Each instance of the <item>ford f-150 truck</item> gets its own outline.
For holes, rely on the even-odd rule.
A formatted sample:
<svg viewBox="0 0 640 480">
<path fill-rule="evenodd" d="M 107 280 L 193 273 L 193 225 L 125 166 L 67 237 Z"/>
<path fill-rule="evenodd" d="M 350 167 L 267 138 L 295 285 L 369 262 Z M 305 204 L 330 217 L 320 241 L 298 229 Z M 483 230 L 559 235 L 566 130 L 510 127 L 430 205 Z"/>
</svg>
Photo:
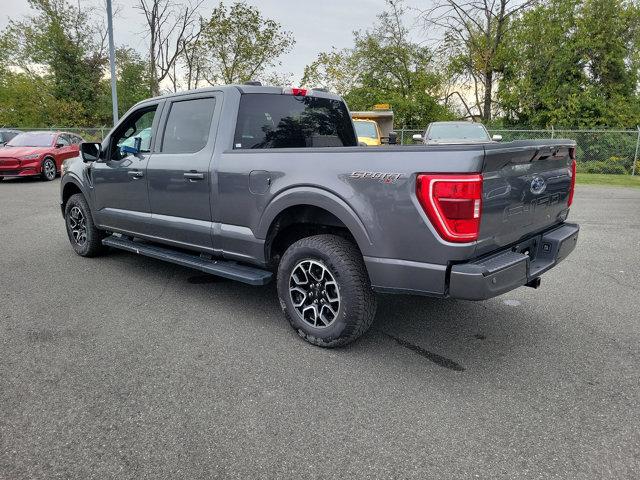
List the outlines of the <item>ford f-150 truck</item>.
<svg viewBox="0 0 640 480">
<path fill-rule="evenodd" d="M 80 157 L 64 162 L 61 186 L 61 207 L 72 248 L 81 256 L 95 256 L 110 246 L 258 286 L 276 279 L 280 305 L 293 328 L 309 343 L 326 347 L 342 346 L 358 338 L 370 327 L 376 311 L 376 292 L 414 294 L 476 300 L 488 299 L 524 285 L 538 287 L 541 275 L 569 255 L 576 245 L 579 226 L 565 222 L 573 199 L 575 172 L 575 144 L 568 139 L 468 145 L 359 147 L 346 103 L 338 96 L 322 91 L 249 85 L 210 88 L 152 98 L 134 106 L 100 144 L 82 143 Z"/>
</svg>

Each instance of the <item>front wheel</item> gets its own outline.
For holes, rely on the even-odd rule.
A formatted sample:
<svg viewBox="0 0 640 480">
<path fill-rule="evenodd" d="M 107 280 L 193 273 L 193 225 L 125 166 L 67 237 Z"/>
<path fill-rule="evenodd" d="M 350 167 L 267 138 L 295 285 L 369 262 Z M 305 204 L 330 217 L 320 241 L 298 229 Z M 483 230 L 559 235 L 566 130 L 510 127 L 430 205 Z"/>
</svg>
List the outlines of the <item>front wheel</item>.
<svg viewBox="0 0 640 480">
<path fill-rule="evenodd" d="M 303 339 L 312 344 L 323 347 L 337 347 L 349 344 L 357 339 L 367 331 L 374 320 L 376 308 L 376 301 L 361 254 L 353 243 L 343 238 L 333 235 L 319 235 L 301 239 L 290 246 L 283 256 L 278 268 L 277 284 L 280 303 L 285 315 L 292 326 Z"/>
<path fill-rule="evenodd" d="M 102 244 L 102 240 L 106 235 L 104 232 L 96 228 L 92 218 L 90 210 L 85 198 L 82 194 L 74 194 L 69 199 L 65 207 L 65 221 L 67 233 L 72 247 L 77 254 L 84 257 L 93 257 L 103 252 L 105 248 Z"/>
<path fill-rule="evenodd" d="M 54 161 L 50 158 L 46 158 L 42 163 L 42 178 L 47 181 L 51 181 L 55 179 L 56 175 L 56 165 Z"/>
</svg>

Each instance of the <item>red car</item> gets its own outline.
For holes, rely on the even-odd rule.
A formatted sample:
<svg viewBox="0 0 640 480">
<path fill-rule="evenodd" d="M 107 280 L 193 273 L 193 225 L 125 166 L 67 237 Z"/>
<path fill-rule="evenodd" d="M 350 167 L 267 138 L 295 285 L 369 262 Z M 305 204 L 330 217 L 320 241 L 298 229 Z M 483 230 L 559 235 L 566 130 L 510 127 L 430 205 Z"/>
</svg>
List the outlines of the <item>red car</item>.
<svg viewBox="0 0 640 480">
<path fill-rule="evenodd" d="M 15 135 L 4 147 L 0 148 L 0 180 L 6 177 L 40 176 L 45 180 L 52 181 L 60 171 L 62 163 L 65 160 L 79 155 L 79 144 L 84 140 L 77 135 L 63 132 L 26 132 Z"/>
</svg>

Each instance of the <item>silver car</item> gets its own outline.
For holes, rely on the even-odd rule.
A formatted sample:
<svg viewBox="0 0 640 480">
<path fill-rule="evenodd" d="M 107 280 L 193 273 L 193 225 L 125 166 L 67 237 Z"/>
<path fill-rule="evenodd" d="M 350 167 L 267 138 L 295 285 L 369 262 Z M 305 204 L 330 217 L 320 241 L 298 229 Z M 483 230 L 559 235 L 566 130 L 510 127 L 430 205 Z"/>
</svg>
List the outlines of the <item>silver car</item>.
<svg viewBox="0 0 640 480">
<path fill-rule="evenodd" d="M 497 135 L 491 136 L 483 124 L 465 121 L 448 121 L 446 122 L 434 122 L 429 124 L 424 135 L 417 134 L 412 137 L 414 142 L 431 145 L 436 144 L 472 144 L 498 142 L 502 140 L 502 135 Z"/>
</svg>

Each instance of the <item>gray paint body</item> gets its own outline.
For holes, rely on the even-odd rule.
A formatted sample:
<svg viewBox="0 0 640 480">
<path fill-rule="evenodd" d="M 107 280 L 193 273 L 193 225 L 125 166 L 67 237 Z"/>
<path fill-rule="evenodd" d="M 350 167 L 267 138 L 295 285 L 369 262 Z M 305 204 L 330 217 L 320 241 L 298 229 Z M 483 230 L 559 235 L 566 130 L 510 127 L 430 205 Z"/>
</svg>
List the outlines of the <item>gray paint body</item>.
<svg viewBox="0 0 640 480">
<path fill-rule="evenodd" d="M 355 239 L 363 255 L 373 286 L 380 291 L 403 292 L 443 296 L 449 293 L 448 277 L 451 266 L 491 253 L 561 224 L 568 214 L 567 201 L 570 179 L 569 149 L 574 142 L 557 140 L 477 145 L 352 147 L 233 150 L 233 140 L 241 91 L 278 94 L 282 90 L 270 87 L 224 86 L 149 99 L 134 106 L 121 122 L 134 110 L 153 104 L 158 104 L 150 153 L 126 158 L 120 161 L 103 161 L 86 164 L 79 158 L 69 162 L 60 190 L 72 181 L 86 196 L 96 224 L 106 230 L 128 234 L 161 243 L 261 266 L 267 265 L 265 242 L 273 221 L 288 207 L 311 205 L 327 210 L 343 222 Z M 449 243 L 441 239 L 430 223 L 415 195 L 416 177 L 419 172 L 442 173 L 484 173 L 482 222 L 479 241 L 465 244 Z M 214 96 L 216 105 L 208 144 L 198 153 L 166 155 L 160 152 L 161 136 L 172 101 Z M 352 172 L 399 173 L 398 181 L 386 183 L 370 178 L 354 178 Z M 547 193 L 537 196 L 528 191 L 533 176 L 542 176 L 547 182 Z M 182 176 L 187 172 L 203 173 L 201 181 L 191 181 Z M 314 92 L 317 96 L 340 98 L 324 92 Z M 142 177 L 132 176 L 131 171 L 144 172 Z M 103 152 L 107 147 L 111 133 L 103 143 Z"/>
</svg>

